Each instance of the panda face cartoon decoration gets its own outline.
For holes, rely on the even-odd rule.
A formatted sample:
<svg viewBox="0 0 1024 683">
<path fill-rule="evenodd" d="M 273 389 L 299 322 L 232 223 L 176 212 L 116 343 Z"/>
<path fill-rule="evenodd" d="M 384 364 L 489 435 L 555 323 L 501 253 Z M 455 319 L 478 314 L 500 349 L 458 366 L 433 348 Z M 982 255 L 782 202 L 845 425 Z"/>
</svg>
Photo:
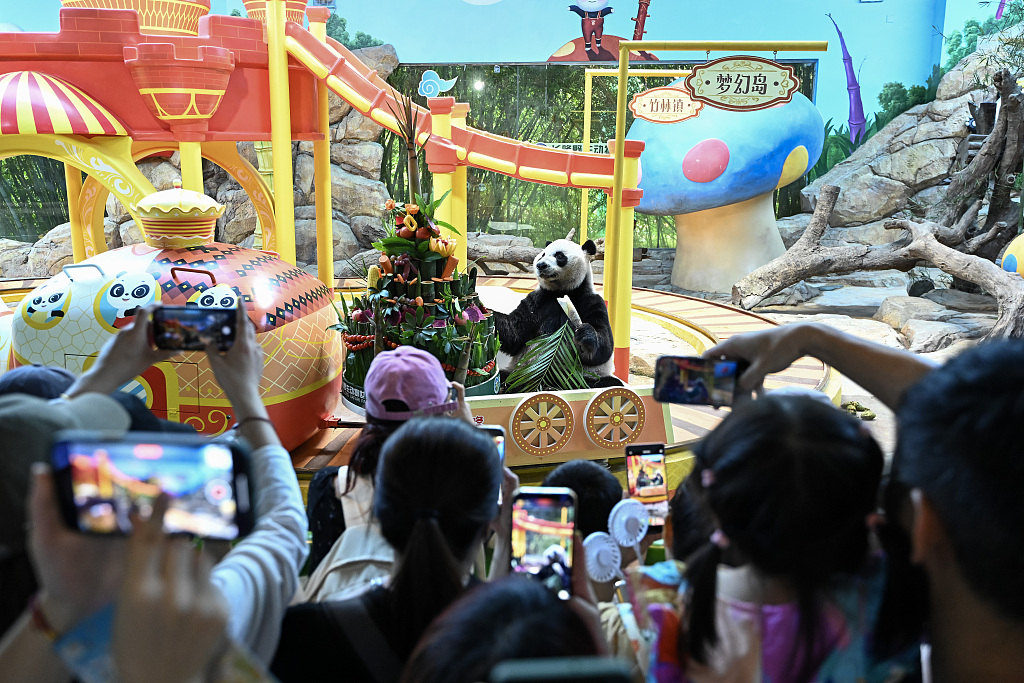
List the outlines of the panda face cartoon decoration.
<svg viewBox="0 0 1024 683">
<path fill-rule="evenodd" d="M 613 8 L 609 7 L 609 0 L 577 0 L 567 8 L 581 17 L 583 37 L 586 51 L 598 54 L 601 50 L 601 43 L 603 35 L 604 17 L 613 12 Z"/>
<path fill-rule="evenodd" d="M 204 308 L 237 308 L 240 296 L 237 290 L 230 286 L 225 284 L 219 284 L 211 288 L 197 293 L 188 299 L 187 305 L 194 305 Z"/>
<path fill-rule="evenodd" d="M 137 310 L 157 300 L 158 285 L 154 277 L 147 272 L 122 272 L 97 295 L 94 310 L 97 319 L 110 331 L 116 331 L 126 326 L 133 320 Z"/>
<path fill-rule="evenodd" d="M 21 314 L 23 319 L 32 327 L 36 329 L 49 329 L 55 326 L 64 319 L 71 301 L 71 283 L 66 279 L 59 278 L 45 284 L 31 293 L 23 302 Z"/>
</svg>

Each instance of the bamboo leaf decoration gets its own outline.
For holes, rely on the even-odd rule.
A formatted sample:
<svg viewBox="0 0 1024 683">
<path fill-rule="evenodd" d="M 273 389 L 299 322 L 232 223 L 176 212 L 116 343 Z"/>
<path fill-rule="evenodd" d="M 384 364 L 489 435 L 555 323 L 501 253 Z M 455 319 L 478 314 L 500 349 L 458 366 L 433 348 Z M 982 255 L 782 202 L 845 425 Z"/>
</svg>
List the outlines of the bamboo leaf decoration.
<svg viewBox="0 0 1024 683">
<path fill-rule="evenodd" d="M 550 335 L 537 338 L 527 344 L 527 350 L 507 379 L 508 391 L 514 393 L 526 393 L 544 390 L 564 390 L 585 389 L 589 386 L 575 345 L 573 329 L 567 323 Z"/>
</svg>

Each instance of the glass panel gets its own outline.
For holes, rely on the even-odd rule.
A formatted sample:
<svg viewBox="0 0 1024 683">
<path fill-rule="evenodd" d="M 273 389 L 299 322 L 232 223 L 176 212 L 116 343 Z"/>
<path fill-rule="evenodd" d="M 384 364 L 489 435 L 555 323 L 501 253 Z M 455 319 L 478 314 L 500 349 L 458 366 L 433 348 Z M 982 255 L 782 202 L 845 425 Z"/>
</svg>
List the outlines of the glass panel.
<svg viewBox="0 0 1024 683">
<path fill-rule="evenodd" d="M 580 143 L 583 137 L 585 68 L 592 65 L 544 64 L 514 65 L 475 64 L 457 65 L 401 65 L 388 80 L 400 91 L 413 94 L 416 102 L 426 107 L 426 98 L 415 94 L 422 74 L 430 68 L 443 80 L 458 79 L 447 95 L 470 104 L 469 126 L 522 141 L 549 144 Z M 530 183 L 492 172 L 468 168 L 468 230 L 530 237 L 536 246 L 565 236 L 579 224 L 582 190 Z M 614 138 L 617 81 L 616 77 L 595 77 L 593 83 L 591 141 L 604 152 L 608 140 Z M 381 177 L 396 200 L 407 197 L 405 143 L 386 130 L 380 141 L 385 148 Z M 672 218 L 636 215 L 634 241 L 636 247 L 675 247 L 676 235 Z M 588 234 L 593 240 L 604 236 L 608 196 L 603 191 L 590 190 Z M 677 78 L 652 75 L 628 78 L 628 97 L 648 89 L 671 84 Z M 803 94 L 813 99 L 817 61 L 795 62 Z M 693 63 L 661 62 L 642 66 L 653 71 L 689 68 Z M 421 152 L 420 167 L 422 190 L 430 192 L 430 179 Z M 792 196 L 798 196 L 802 181 L 793 184 Z M 633 120 L 632 112 L 627 112 L 627 131 Z M 614 70 L 615 64 L 600 65 Z"/>
</svg>

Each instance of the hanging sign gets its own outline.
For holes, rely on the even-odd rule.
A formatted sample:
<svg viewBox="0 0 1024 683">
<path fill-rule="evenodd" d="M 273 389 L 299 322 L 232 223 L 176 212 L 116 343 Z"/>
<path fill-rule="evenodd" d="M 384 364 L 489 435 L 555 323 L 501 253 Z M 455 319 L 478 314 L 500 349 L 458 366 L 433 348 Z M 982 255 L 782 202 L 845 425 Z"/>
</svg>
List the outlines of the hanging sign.
<svg viewBox="0 0 1024 683">
<path fill-rule="evenodd" d="M 704 105 L 702 102 L 695 102 L 686 88 L 676 87 L 659 87 L 637 94 L 630 102 L 629 106 L 635 117 L 655 123 L 664 124 L 676 123 L 698 116 Z"/>
<path fill-rule="evenodd" d="M 799 87 L 799 80 L 795 75 L 793 67 L 758 57 L 750 56 L 739 56 L 719 59 L 693 67 L 692 73 L 684 81 L 690 89 L 694 100 L 719 108 L 734 111 L 754 111 L 789 102 Z"/>
</svg>

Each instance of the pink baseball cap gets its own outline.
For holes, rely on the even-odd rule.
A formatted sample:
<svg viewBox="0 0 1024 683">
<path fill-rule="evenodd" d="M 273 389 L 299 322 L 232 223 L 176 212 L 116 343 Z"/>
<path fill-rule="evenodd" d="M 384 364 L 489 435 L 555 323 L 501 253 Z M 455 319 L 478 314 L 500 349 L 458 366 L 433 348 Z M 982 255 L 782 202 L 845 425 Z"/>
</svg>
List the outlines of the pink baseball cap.
<svg viewBox="0 0 1024 683">
<path fill-rule="evenodd" d="M 439 361 L 429 353 L 411 346 L 401 346 L 394 350 L 381 353 L 374 358 L 367 373 L 364 387 L 366 398 L 365 407 L 367 414 L 378 419 L 393 420 L 407 420 L 418 416 L 435 414 L 456 410 L 459 402 L 452 400 L 451 383 L 447 379 Z M 410 408 L 406 411 L 390 411 L 385 408 L 384 401 L 398 400 L 403 402 Z"/>
</svg>

